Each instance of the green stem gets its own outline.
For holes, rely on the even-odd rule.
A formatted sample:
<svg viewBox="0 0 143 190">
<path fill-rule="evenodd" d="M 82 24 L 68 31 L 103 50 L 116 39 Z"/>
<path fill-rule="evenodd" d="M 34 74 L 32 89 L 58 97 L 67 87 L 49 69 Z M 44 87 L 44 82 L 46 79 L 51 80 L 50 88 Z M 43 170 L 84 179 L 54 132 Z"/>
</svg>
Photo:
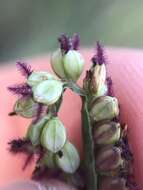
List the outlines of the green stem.
<svg viewBox="0 0 143 190">
<path fill-rule="evenodd" d="M 97 190 L 97 175 L 95 170 L 95 166 L 94 149 L 94 145 L 92 137 L 92 129 L 90 123 L 90 119 L 87 105 L 87 101 L 88 101 L 87 97 L 82 97 L 82 131 L 83 139 L 84 157 L 85 166 L 86 184 L 86 189 L 89 190 Z"/>
<path fill-rule="evenodd" d="M 56 113 L 58 113 L 63 100 L 63 93 L 60 98 L 56 104 Z M 65 90 L 64 91 L 65 93 Z"/>
</svg>

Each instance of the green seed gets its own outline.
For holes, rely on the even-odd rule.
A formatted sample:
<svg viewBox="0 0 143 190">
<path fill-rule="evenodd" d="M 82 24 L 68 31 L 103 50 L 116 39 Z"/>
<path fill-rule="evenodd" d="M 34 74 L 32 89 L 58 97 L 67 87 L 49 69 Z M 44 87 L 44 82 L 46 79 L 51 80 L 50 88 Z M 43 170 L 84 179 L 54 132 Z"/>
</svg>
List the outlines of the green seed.
<svg viewBox="0 0 143 190">
<path fill-rule="evenodd" d="M 43 118 L 38 121 L 38 122 L 34 124 L 32 123 L 29 127 L 27 133 L 26 138 L 30 140 L 33 145 L 39 145 L 40 143 L 40 137 L 42 130 L 44 126 L 48 120 L 49 118 L 46 116 L 43 117 Z"/>
<path fill-rule="evenodd" d="M 64 55 L 63 60 L 64 70 L 66 74 L 67 78 L 72 80 L 75 81 L 79 78 L 83 70 L 84 66 L 84 60 L 80 53 L 74 50 L 70 50 L 69 52 Z"/>
<path fill-rule="evenodd" d="M 31 86 L 37 85 L 38 83 L 46 80 L 54 79 L 54 75 L 53 77 L 50 73 L 43 71 L 33 71 L 32 73 L 28 78 L 27 83 Z"/>
<path fill-rule="evenodd" d="M 66 143 L 61 151 L 62 151 L 62 156 L 56 155 L 56 160 L 57 166 L 63 170 L 64 172 L 69 173 L 73 173 L 78 169 L 80 162 L 80 158 L 77 150 L 74 146 L 74 145 L 69 142 L 66 142 Z"/>
<path fill-rule="evenodd" d="M 51 59 L 51 65 L 54 72 L 61 78 L 67 78 L 63 67 L 63 58 L 62 53 L 60 49 L 59 49 L 53 53 Z"/>
<path fill-rule="evenodd" d="M 41 82 L 33 88 L 33 93 L 35 101 L 49 105 L 51 105 L 55 103 L 60 97 L 62 94 L 63 90 L 63 86 L 62 82 L 55 80 L 46 80 Z"/>
<path fill-rule="evenodd" d="M 48 150 L 54 153 L 58 152 L 64 145 L 66 141 L 66 131 L 63 124 L 61 122 L 58 118 L 52 118 L 54 119 L 50 119 L 46 124 L 43 129 L 41 136 L 41 142 L 42 146 L 46 148 Z"/>
<path fill-rule="evenodd" d="M 98 171 L 102 173 L 102 172 L 106 172 L 108 173 L 115 170 L 121 166 L 123 165 L 123 160 L 121 154 L 122 153 L 120 148 L 113 146 L 109 146 L 109 147 L 107 146 L 106 148 L 106 146 L 102 148 L 96 153 L 96 167 Z"/>
<path fill-rule="evenodd" d="M 32 118 L 32 117 L 36 116 L 38 107 L 38 103 L 37 103 L 30 97 L 23 97 L 25 98 L 21 98 L 17 100 L 14 106 L 14 112 L 16 112 L 16 114 L 20 115 L 20 116 L 28 118 Z"/>
<path fill-rule="evenodd" d="M 113 144 L 119 140 L 121 133 L 121 127 L 119 123 L 113 122 L 107 122 L 109 123 L 105 123 L 95 128 L 94 133 L 94 140 L 96 144 L 101 145 Z"/>
<path fill-rule="evenodd" d="M 115 97 L 105 96 L 101 97 L 100 97 L 92 103 L 90 110 L 90 115 L 92 120 L 97 121 L 107 120 L 112 119 L 117 116 L 118 116 L 119 112 L 118 101 Z"/>
</svg>

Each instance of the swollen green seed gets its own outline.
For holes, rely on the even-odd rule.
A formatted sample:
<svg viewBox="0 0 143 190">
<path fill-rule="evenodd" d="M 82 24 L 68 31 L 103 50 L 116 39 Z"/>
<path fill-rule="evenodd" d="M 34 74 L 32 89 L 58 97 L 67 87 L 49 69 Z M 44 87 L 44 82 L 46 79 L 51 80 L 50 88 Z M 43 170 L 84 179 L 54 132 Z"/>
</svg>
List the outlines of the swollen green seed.
<svg viewBox="0 0 143 190">
<path fill-rule="evenodd" d="M 113 122 L 107 122 L 109 123 L 104 123 L 104 124 L 99 126 L 95 128 L 94 133 L 94 142 L 99 145 L 102 145 L 113 144 L 119 140 L 121 133 L 121 127 L 119 123 Z"/>
<path fill-rule="evenodd" d="M 62 82 L 55 80 L 46 80 L 41 82 L 33 88 L 33 93 L 35 101 L 49 105 L 53 104 L 59 99 L 62 94 L 63 90 L 63 86 Z"/>
<path fill-rule="evenodd" d="M 100 151 L 96 153 L 96 167 L 99 172 L 109 172 L 115 170 L 120 167 L 123 163 L 123 160 L 121 156 L 121 150 L 117 147 L 113 146 L 109 147 L 111 146 L 107 147 L 104 147 L 99 150 Z"/>
<path fill-rule="evenodd" d="M 64 70 L 66 74 L 67 78 L 72 80 L 75 81 L 79 78 L 83 70 L 84 66 L 84 60 L 80 53 L 74 50 L 71 50 L 67 52 L 63 57 L 63 62 Z"/>
<path fill-rule="evenodd" d="M 33 122 L 29 127 L 27 133 L 26 138 L 30 140 L 33 145 L 39 145 L 40 143 L 40 137 L 42 130 L 44 126 L 48 120 L 49 118 L 46 116 L 45 116 L 36 123 L 34 124 Z"/>
<path fill-rule="evenodd" d="M 90 116 L 92 120 L 96 121 L 100 121 L 108 119 L 112 119 L 117 116 L 118 116 L 119 112 L 118 101 L 115 97 L 106 96 L 102 96 L 104 97 L 101 97 L 96 100 L 93 103 L 90 109 Z"/>
<path fill-rule="evenodd" d="M 46 148 L 48 150 L 54 153 L 58 152 L 64 145 L 66 141 L 66 131 L 64 126 L 61 121 L 57 118 L 53 118 L 49 120 L 44 127 L 42 131 L 41 138 L 41 142 L 42 146 Z"/>
<path fill-rule="evenodd" d="M 31 86 L 37 85 L 38 83 L 46 80 L 54 79 L 54 76 L 47 72 L 43 71 L 33 71 L 31 75 L 29 76 L 27 80 L 27 84 L 29 84 Z"/>
<path fill-rule="evenodd" d="M 25 98 L 21 98 L 17 100 L 14 106 L 14 112 L 16 112 L 16 114 L 20 115 L 20 116 L 28 118 L 32 118 L 32 117 L 36 116 L 37 113 L 38 103 L 37 103 L 30 97 L 23 97 Z"/>
<path fill-rule="evenodd" d="M 60 78 L 64 78 L 65 80 L 66 76 L 63 65 L 63 58 L 62 53 L 60 49 L 59 49 L 53 53 L 51 59 L 51 65 L 53 70 Z"/>
<path fill-rule="evenodd" d="M 63 170 L 64 172 L 69 173 L 73 173 L 78 169 L 80 162 L 80 158 L 77 150 L 74 146 L 74 145 L 69 142 L 66 142 L 66 143 L 62 149 L 61 152 L 62 150 L 62 154 L 61 158 L 59 155 L 56 155 L 56 160 L 57 166 Z"/>
</svg>

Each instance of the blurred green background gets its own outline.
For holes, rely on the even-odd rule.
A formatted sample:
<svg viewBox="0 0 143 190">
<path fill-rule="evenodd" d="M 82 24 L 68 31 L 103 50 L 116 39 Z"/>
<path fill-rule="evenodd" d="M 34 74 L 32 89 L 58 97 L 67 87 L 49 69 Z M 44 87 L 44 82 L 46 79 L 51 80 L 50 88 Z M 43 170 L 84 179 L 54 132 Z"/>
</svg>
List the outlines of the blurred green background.
<svg viewBox="0 0 143 190">
<path fill-rule="evenodd" d="M 143 47 L 143 0 L 0 0 L 0 62 L 22 58 L 29 56 L 40 55 L 40 54 L 49 52 L 57 47 L 57 42 L 56 40 L 60 33 L 66 33 L 70 35 L 75 32 L 79 33 L 81 37 L 81 44 L 84 46 L 94 46 L 96 40 L 101 40 L 105 45 L 116 46 L 134 47 L 141 48 Z"/>
</svg>

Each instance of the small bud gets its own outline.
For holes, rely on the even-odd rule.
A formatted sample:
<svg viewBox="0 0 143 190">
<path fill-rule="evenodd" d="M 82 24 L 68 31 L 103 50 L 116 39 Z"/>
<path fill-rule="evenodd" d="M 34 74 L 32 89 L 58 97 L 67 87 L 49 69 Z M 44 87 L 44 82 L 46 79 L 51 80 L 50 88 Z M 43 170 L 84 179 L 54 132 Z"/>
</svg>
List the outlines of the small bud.
<svg viewBox="0 0 143 190">
<path fill-rule="evenodd" d="M 54 79 L 54 75 L 53 77 L 50 73 L 43 71 L 33 71 L 31 75 L 28 77 L 27 81 L 28 85 L 32 86 L 36 85 L 40 82 L 44 81 L 45 80 Z"/>
<path fill-rule="evenodd" d="M 55 80 L 45 80 L 47 81 L 43 81 L 38 84 L 39 85 L 34 86 L 32 90 L 33 90 L 33 93 L 35 101 L 37 101 L 37 102 L 45 104 L 50 105 L 54 104 L 60 97 L 62 94 L 63 89 L 63 85 L 62 82 Z"/>
<path fill-rule="evenodd" d="M 97 64 L 91 69 L 93 69 L 92 71 L 92 75 L 90 83 L 90 89 L 91 93 L 95 95 L 98 94 L 101 96 L 102 95 L 106 94 L 105 93 L 104 91 L 104 94 L 102 94 L 104 87 L 105 89 L 106 74 L 106 69 L 105 64 L 100 64 L 102 65 Z"/>
<path fill-rule="evenodd" d="M 61 50 L 57 50 L 52 56 L 51 60 L 51 64 L 54 71 L 60 78 L 67 79 L 75 81 L 79 78 L 83 70 L 84 62 L 84 60 L 80 53 L 75 50 L 70 50 L 65 54 L 63 56 Z"/>
<path fill-rule="evenodd" d="M 48 150 L 54 153 L 58 152 L 64 145 L 66 141 L 66 131 L 64 126 L 61 121 L 57 118 L 53 118 L 49 120 L 44 127 L 42 131 L 41 138 L 41 142 L 42 146 L 46 148 Z"/>
<path fill-rule="evenodd" d="M 90 109 L 90 113 L 91 119 L 93 119 L 95 121 L 99 121 L 108 119 L 112 119 L 117 116 L 118 116 L 119 112 L 118 101 L 115 97 L 105 96 L 101 97 L 100 97 L 92 103 L 92 105 Z"/>
<path fill-rule="evenodd" d="M 74 146 L 74 145 L 69 142 L 66 142 L 66 143 L 62 149 L 61 150 L 63 154 L 62 157 L 59 157 L 59 155 L 56 155 L 56 160 L 57 166 L 63 170 L 64 172 L 69 173 L 73 173 L 78 169 L 80 162 L 80 160 L 79 155 L 77 150 Z"/>
<path fill-rule="evenodd" d="M 71 50 L 67 52 L 68 53 L 64 55 L 63 58 L 64 71 L 65 71 L 67 78 L 72 80 L 75 81 L 79 78 L 83 70 L 84 64 L 84 60 L 80 53 L 74 50 Z"/>
<path fill-rule="evenodd" d="M 96 129 L 95 127 L 94 136 L 94 140 L 96 144 L 100 145 L 104 145 L 113 144 L 119 140 L 121 133 L 121 128 L 119 123 L 113 122 L 109 122 L 111 123 L 106 123 L 102 125 L 97 127 Z"/>
<path fill-rule="evenodd" d="M 129 190 L 126 185 L 126 180 L 124 178 L 114 177 L 102 177 L 100 180 L 99 186 L 99 190 Z"/>
<path fill-rule="evenodd" d="M 60 49 L 59 49 L 53 53 L 51 59 L 51 65 L 54 72 L 61 78 L 65 79 L 66 77 L 66 76 L 63 65 L 63 57 L 62 53 Z"/>
<path fill-rule="evenodd" d="M 97 152 L 96 161 L 96 167 L 99 172 L 110 172 L 117 169 L 118 168 L 123 164 L 123 161 L 121 157 L 121 150 L 117 147 L 110 146 L 108 147 L 104 147 Z"/>
<path fill-rule="evenodd" d="M 18 99 L 15 104 L 14 108 L 14 112 L 19 115 L 23 117 L 30 118 L 34 117 L 35 115 L 36 117 L 38 107 L 38 103 L 37 103 L 30 97 L 23 97 L 19 99 Z"/>
<path fill-rule="evenodd" d="M 39 145 L 40 143 L 40 137 L 42 130 L 44 126 L 48 120 L 49 118 L 46 116 L 44 116 L 44 117 L 37 122 L 38 123 L 33 123 L 29 126 L 26 136 L 26 138 L 30 140 L 33 145 Z"/>
</svg>

